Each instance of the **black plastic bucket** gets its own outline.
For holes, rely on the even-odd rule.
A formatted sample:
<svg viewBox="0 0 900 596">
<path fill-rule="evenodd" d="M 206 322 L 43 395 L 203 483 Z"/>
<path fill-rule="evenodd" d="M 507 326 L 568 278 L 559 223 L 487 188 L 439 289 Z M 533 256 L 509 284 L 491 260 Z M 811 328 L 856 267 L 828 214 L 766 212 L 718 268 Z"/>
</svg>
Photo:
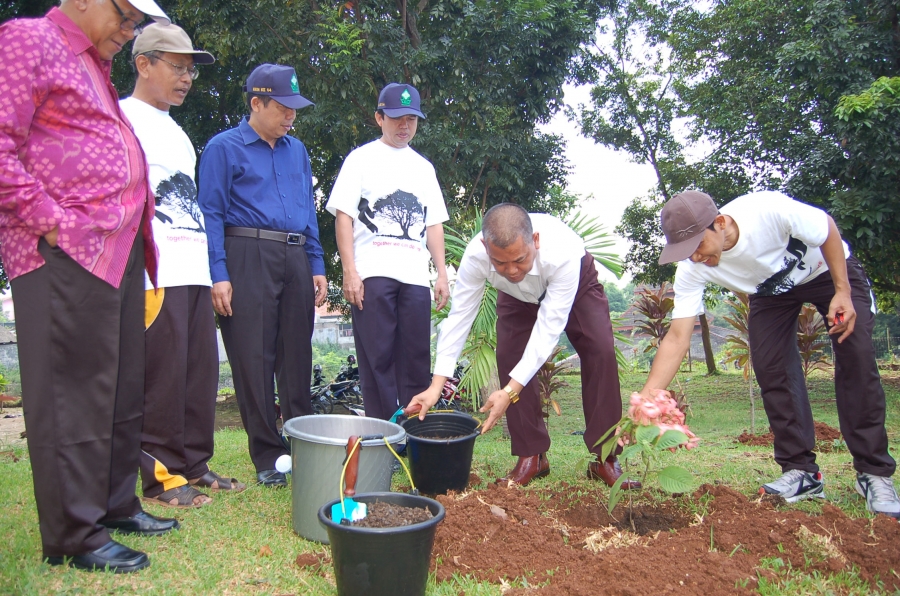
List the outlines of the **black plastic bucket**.
<svg viewBox="0 0 900 596">
<path fill-rule="evenodd" d="M 468 483 L 475 440 L 480 434 L 478 430 L 479 421 L 465 413 L 430 413 L 421 421 L 416 417 L 405 420 L 401 424 L 407 434 L 407 451 L 410 470 L 415 485 L 420 492 L 428 494 L 443 494 L 450 490 L 463 491 Z"/>
<path fill-rule="evenodd" d="M 383 502 L 406 507 L 426 508 L 434 515 L 430 520 L 416 524 L 391 528 L 367 528 L 342 525 L 331 520 L 331 508 L 340 500 L 334 500 L 321 507 L 318 513 L 319 520 L 326 528 L 331 548 L 338 596 L 424 596 L 429 572 L 431 554 L 437 525 L 444 517 L 445 511 L 441 504 L 430 498 L 399 493 L 384 492 L 360 494 L 354 497 L 355 501 L 363 503 Z"/>
</svg>

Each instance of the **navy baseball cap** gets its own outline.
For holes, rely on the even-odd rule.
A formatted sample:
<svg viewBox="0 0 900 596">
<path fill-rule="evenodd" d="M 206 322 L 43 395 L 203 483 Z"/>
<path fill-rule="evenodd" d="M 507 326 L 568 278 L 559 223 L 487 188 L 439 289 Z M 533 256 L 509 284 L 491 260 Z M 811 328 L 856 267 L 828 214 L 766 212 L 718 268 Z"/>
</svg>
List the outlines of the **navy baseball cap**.
<svg viewBox="0 0 900 596">
<path fill-rule="evenodd" d="M 415 115 L 425 120 L 425 115 L 421 112 L 420 99 L 420 95 L 414 86 L 407 84 L 391 83 L 383 88 L 379 96 L 377 110 L 381 110 L 388 116 L 395 118 L 406 115 Z"/>
<path fill-rule="evenodd" d="M 261 64 L 248 77 L 246 83 L 243 87 L 243 92 L 264 96 L 269 96 L 288 108 L 299 109 L 314 105 L 311 101 L 300 95 L 298 80 L 294 68 L 289 66 L 273 64 Z"/>
</svg>

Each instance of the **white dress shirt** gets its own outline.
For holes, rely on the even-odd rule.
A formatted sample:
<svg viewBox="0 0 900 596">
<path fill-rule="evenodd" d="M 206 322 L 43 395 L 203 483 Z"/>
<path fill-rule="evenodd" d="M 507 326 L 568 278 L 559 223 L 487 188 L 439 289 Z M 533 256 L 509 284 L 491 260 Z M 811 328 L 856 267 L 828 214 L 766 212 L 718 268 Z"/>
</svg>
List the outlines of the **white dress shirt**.
<svg viewBox="0 0 900 596">
<path fill-rule="evenodd" d="M 485 291 L 485 281 L 490 282 L 496 289 L 524 302 L 540 305 L 536 322 L 521 359 L 511 372 L 510 377 L 525 386 L 549 357 L 566 325 L 579 285 L 582 260 L 586 253 L 582 238 L 562 221 L 547 214 L 530 214 L 533 230 L 539 234 L 539 245 L 532 268 L 521 282 L 513 283 L 502 277 L 491 264 L 479 234 L 470 241 L 462 259 L 453 293 L 450 313 L 441 326 L 434 371 L 436 375 L 451 376 L 465 343 Z"/>
</svg>

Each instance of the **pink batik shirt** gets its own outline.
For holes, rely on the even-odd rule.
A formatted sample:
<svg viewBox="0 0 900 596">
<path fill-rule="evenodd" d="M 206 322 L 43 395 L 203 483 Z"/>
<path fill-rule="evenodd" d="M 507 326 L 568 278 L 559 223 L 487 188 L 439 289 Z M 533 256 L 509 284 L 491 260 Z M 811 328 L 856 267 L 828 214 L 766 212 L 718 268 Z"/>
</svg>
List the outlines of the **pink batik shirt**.
<svg viewBox="0 0 900 596">
<path fill-rule="evenodd" d="M 43 18 L 15 20 L 0 26 L 0 252 L 7 274 L 12 279 L 41 267 L 45 262 L 37 250 L 39 238 L 59 226 L 58 247 L 92 274 L 116 287 L 121 283 L 130 252 L 143 218 L 146 268 L 155 285 L 157 259 L 151 224 L 155 206 L 148 185 L 146 158 L 128 121 L 119 108 L 117 93 L 110 80 L 111 61 L 102 60 L 94 46 L 77 25 L 56 7 Z"/>
</svg>

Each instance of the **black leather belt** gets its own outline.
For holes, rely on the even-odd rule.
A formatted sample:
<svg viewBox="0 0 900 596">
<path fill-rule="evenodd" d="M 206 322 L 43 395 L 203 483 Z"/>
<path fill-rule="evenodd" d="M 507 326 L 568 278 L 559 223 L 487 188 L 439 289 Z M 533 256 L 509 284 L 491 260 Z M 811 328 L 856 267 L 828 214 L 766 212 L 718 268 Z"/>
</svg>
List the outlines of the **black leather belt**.
<svg viewBox="0 0 900 596">
<path fill-rule="evenodd" d="M 306 241 L 306 236 L 301 233 L 291 233 L 254 228 L 244 227 L 225 227 L 225 236 L 232 236 L 256 238 L 281 242 L 291 245 L 304 245 Z"/>
</svg>

